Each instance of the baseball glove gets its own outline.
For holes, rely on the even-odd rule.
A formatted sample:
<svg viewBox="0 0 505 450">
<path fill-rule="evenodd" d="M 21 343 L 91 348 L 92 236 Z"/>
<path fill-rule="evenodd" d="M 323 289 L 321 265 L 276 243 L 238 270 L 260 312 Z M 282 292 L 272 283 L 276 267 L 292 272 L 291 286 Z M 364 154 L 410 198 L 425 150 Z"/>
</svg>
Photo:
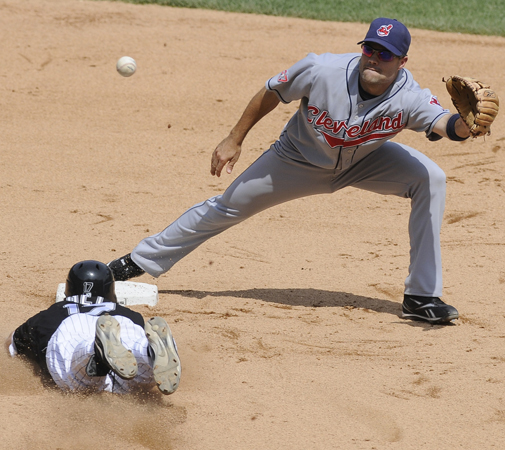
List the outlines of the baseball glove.
<svg viewBox="0 0 505 450">
<path fill-rule="evenodd" d="M 470 77 L 452 76 L 446 80 L 442 79 L 445 83 L 453 103 L 461 117 L 465 122 L 470 130 L 471 136 L 476 137 L 483 136 L 490 133 L 490 127 L 498 114 L 499 106 L 499 100 L 495 91 L 491 89 L 489 85 Z"/>
</svg>

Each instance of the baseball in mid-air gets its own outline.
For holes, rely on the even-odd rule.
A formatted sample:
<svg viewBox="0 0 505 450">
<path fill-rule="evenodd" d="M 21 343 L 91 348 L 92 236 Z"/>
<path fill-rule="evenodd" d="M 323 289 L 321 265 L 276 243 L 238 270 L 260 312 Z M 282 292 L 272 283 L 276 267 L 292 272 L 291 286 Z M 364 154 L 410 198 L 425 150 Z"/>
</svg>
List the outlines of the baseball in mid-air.
<svg viewBox="0 0 505 450">
<path fill-rule="evenodd" d="M 117 71 L 124 77 L 129 77 L 133 75 L 136 71 L 137 67 L 135 60 L 133 58 L 126 56 L 122 56 L 118 61 L 116 65 Z"/>
</svg>

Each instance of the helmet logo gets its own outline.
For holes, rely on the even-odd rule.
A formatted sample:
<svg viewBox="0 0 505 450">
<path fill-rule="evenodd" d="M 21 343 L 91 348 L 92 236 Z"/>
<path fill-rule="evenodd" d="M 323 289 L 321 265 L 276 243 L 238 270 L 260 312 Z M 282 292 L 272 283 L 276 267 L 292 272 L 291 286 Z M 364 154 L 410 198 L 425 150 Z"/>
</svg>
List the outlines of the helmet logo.
<svg viewBox="0 0 505 450">
<path fill-rule="evenodd" d="M 378 36 L 383 37 L 385 37 L 389 35 L 390 31 L 393 27 L 392 23 L 388 25 L 383 25 L 378 28 L 377 31 Z"/>
<path fill-rule="evenodd" d="M 91 295 L 91 291 L 93 287 L 94 283 L 92 282 L 84 282 L 83 285 L 83 294 L 90 298 Z"/>
</svg>

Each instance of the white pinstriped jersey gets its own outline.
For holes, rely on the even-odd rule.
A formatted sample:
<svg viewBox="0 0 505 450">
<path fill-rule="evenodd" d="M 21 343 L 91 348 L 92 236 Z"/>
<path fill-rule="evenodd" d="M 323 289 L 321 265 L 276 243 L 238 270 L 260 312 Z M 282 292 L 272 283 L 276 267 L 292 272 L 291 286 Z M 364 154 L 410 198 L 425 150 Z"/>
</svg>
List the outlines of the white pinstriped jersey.
<svg viewBox="0 0 505 450">
<path fill-rule="evenodd" d="M 443 115 L 451 113 L 442 107 L 435 96 L 427 89 L 421 89 L 408 70 L 401 69 L 395 81 L 384 94 L 367 100 L 362 99 L 359 94 L 359 54 L 336 54 L 326 53 L 321 55 L 311 54 L 266 82 L 266 88 L 275 92 L 283 103 L 300 100 L 300 107 L 285 127 L 279 139 L 273 146 L 275 151 L 292 159 L 301 161 L 305 160 L 316 166 L 329 169 L 345 169 L 359 161 L 405 129 L 430 133 L 436 123 Z"/>
<path fill-rule="evenodd" d="M 144 320 L 141 314 L 115 303 L 104 302 L 102 297 L 81 299 L 75 298 L 56 303 L 32 317 L 15 330 L 9 349 L 12 356 L 18 353 L 28 356 L 38 362 L 42 369 L 46 369 L 59 387 L 65 390 L 91 389 L 97 391 L 107 391 L 117 393 L 125 393 L 134 389 L 140 385 L 154 383 L 153 373 L 147 351 L 149 345 L 144 329 Z M 112 315 L 119 321 L 121 330 L 120 334 L 123 345 L 133 353 L 138 362 L 138 374 L 133 380 L 124 380 L 112 373 L 102 377 L 88 377 L 85 370 L 90 357 L 94 354 L 95 328 L 98 317 L 105 313 Z"/>
<path fill-rule="evenodd" d="M 86 373 L 86 365 L 94 351 L 95 329 L 98 316 L 79 313 L 71 315 L 62 322 L 49 341 L 46 353 L 46 361 L 49 372 L 56 384 L 64 390 L 92 389 L 98 391 L 107 391 L 115 393 L 125 393 L 135 389 L 140 384 L 154 384 L 153 372 L 149 362 L 149 357 L 147 353 L 148 342 L 144 329 L 127 318 L 116 314 L 115 319 L 119 322 L 121 331 L 121 340 L 124 346 L 131 351 L 137 360 L 138 366 L 138 375 L 131 380 L 124 380 L 110 373 L 104 377 L 89 377 Z"/>
</svg>

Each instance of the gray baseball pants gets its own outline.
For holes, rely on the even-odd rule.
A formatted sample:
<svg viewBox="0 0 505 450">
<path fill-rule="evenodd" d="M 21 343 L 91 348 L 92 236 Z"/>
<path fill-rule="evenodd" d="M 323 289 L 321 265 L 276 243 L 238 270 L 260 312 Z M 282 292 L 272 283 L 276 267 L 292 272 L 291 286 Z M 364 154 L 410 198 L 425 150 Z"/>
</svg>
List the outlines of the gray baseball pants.
<svg viewBox="0 0 505 450">
<path fill-rule="evenodd" d="M 411 199 L 411 213 L 409 222 L 410 250 L 410 261 L 409 272 L 405 282 L 405 293 L 411 295 L 442 296 L 442 273 L 440 243 L 440 232 L 445 204 L 446 177 L 443 171 L 428 157 L 414 149 L 398 143 L 388 142 L 360 161 L 343 171 L 322 168 L 303 162 L 293 160 L 277 153 L 271 149 L 265 152 L 231 184 L 223 194 L 209 199 L 190 208 L 164 230 L 141 241 L 132 252 L 132 259 L 150 275 L 157 277 L 166 272 L 177 262 L 207 240 L 263 210 L 294 199 L 319 194 L 332 193 L 349 186 L 385 195 L 394 195 Z"/>
</svg>

